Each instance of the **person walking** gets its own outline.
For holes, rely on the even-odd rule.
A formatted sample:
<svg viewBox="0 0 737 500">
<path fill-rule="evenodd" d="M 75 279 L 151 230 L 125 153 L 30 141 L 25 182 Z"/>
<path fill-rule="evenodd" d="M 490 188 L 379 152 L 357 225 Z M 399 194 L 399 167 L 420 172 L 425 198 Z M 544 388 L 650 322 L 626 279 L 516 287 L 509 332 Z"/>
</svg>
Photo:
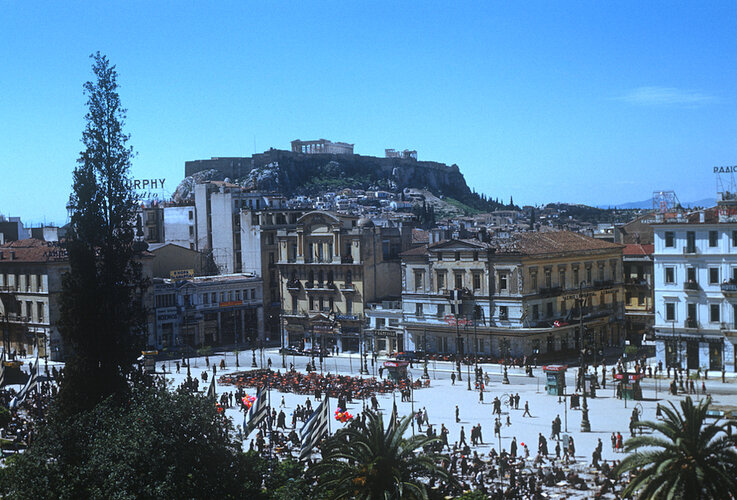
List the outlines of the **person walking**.
<svg viewBox="0 0 737 500">
<path fill-rule="evenodd" d="M 532 417 L 530 412 L 529 409 L 529 402 L 527 401 L 525 401 L 525 409 L 523 414 L 523 418 L 527 416 Z"/>
<path fill-rule="evenodd" d="M 459 411 L 458 405 L 456 405 L 455 408 L 455 415 L 456 423 L 458 423 L 460 422 Z"/>
<path fill-rule="evenodd" d="M 455 385 L 456 377 L 455 372 L 453 372 L 452 371 L 451 376 L 452 385 Z"/>
<path fill-rule="evenodd" d="M 459 447 L 461 444 L 465 445 L 467 444 L 465 438 L 465 433 L 464 426 L 461 426 L 459 442 L 458 440 Z"/>
</svg>

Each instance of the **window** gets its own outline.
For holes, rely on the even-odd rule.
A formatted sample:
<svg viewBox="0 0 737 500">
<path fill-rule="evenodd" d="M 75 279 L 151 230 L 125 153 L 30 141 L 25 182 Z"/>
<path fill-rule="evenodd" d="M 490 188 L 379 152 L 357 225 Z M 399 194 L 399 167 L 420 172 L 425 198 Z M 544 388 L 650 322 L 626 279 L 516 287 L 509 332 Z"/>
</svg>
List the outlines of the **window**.
<svg viewBox="0 0 737 500">
<path fill-rule="evenodd" d="M 710 322 L 714 323 L 718 323 L 720 320 L 720 308 L 719 304 L 710 304 Z"/>
<path fill-rule="evenodd" d="M 194 228 L 193 226 L 189 226 L 189 236 L 192 237 L 194 236 Z"/>
<path fill-rule="evenodd" d="M 438 252 L 438 261 L 442 261 L 443 260 L 443 256 L 442 252 Z"/>
<path fill-rule="evenodd" d="M 309 299 L 309 308 L 310 310 L 314 310 L 314 297 L 310 296 Z"/>
<path fill-rule="evenodd" d="M 665 234 L 665 247 L 675 247 L 675 241 L 674 232 L 670 231 L 666 231 Z"/>
<path fill-rule="evenodd" d="M 37 292 L 42 292 L 43 290 L 43 275 L 39 274 L 37 277 L 37 282 L 36 280 L 37 286 Z"/>
<path fill-rule="evenodd" d="M 578 286 L 579 282 L 579 270 L 578 268 L 574 268 L 573 271 L 573 287 Z"/>
<path fill-rule="evenodd" d="M 331 296 L 331 298 L 329 298 L 329 310 L 332 312 L 334 309 L 334 300 Z"/>
<path fill-rule="evenodd" d="M 534 304 L 532 310 L 532 317 L 534 320 L 538 320 L 539 318 L 539 306 L 538 304 Z"/>
<path fill-rule="evenodd" d="M 590 266 L 586 268 L 586 281 L 590 286 L 592 283 L 592 270 L 591 266 Z"/>
<path fill-rule="evenodd" d="M 696 251 L 695 238 L 695 232 L 693 231 L 688 231 L 686 234 L 687 245 L 686 246 L 686 253 L 695 253 Z"/>
<path fill-rule="evenodd" d="M 26 304 L 26 315 L 32 322 L 32 312 L 33 314 L 32 307 L 33 303 L 31 301 L 27 301 Z"/>
<path fill-rule="evenodd" d="M 733 247 L 737 247 L 737 231 L 733 231 L 732 234 L 732 245 Z"/>
<path fill-rule="evenodd" d="M 687 282 L 694 283 L 696 283 L 696 269 L 693 267 L 688 267 L 686 271 L 687 271 Z"/>
<path fill-rule="evenodd" d="M 476 290 L 480 290 L 481 288 L 481 277 L 480 273 L 474 273 L 473 276 L 473 289 Z"/>
<path fill-rule="evenodd" d="M 241 297 L 241 293 L 240 290 L 236 290 L 235 293 L 235 299 L 236 301 L 240 301 L 241 300 L 240 295 Z"/>
<path fill-rule="evenodd" d="M 226 302 L 225 301 L 225 292 L 220 292 L 220 303 Z"/>
<path fill-rule="evenodd" d="M 719 282 L 719 268 L 717 267 L 710 267 L 709 270 L 709 283 L 712 284 L 718 284 Z"/>
<path fill-rule="evenodd" d="M 697 318 L 697 304 L 693 303 L 688 303 L 687 306 L 687 321 L 691 322 L 695 322 Z"/>
<path fill-rule="evenodd" d="M 611 278 L 613 281 L 617 281 L 617 262 L 612 262 L 610 263 L 611 267 Z"/>
<path fill-rule="evenodd" d="M 559 285 L 561 288 L 565 288 L 566 286 L 566 271 L 564 270 L 560 270 L 559 273 Z"/>
<path fill-rule="evenodd" d="M 455 261 L 460 261 L 460 252 L 455 252 Z"/>
<path fill-rule="evenodd" d="M 421 290 L 423 287 L 423 273 L 424 272 L 415 270 L 414 273 L 414 286 L 415 290 Z"/>
<path fill-rule="evenodd" d="M 444 317 L 445 315 L 445 305 L 443 304 L 439 304 L 437 307 L 437 316 L 440 317 Z"/>
<path fill-rule="evenodd" d="M 189 220 L 193 220 L 193 211 L 189 211 L 188 214 L 188 216 Z"/>
<path fill-rule="evenodd" d="M 44 322 L 44 303 L 42 302 L 37 302 L 37 314 L 39 324 Z"/>
<path fill-rule="evenodd" d="M 418 317 L 422 317 L 423 315 L 423 304 L 419 303 L 416 303 L 416 308 L 415 315 Z"/>
<path fill-rule="evenodd" d="M 547 310 L 547 317 L 549 318 L 553 316 L 554 314 L 553 302 L 548 302 L 546 306 Z"/>
<path fill-rule="evenodd" d="M 459 290 L 463 288 L 463 273 L 455 273 L 455 288 Z"/>
<path fill-rule="evenodd" d="M 709 246 L 712 247 L 717 247 L 718 245 L 718 231 L 712 230 L 713 231 L 709 231 Z"/>
<path fill-rule="evenodd" d="M 560 311 L 561 315 L 565 315 L 567 312 L 567 308 L 565 299 L 560 302 Z"/>
<path fill-rule="evenodd" d="M 533 291 L 537 290 L 538 286 L 537 281 L 537 273 L 535 272 L 530 274 L 530 287 L 531 291 Z"/>
<path fill-rule="evenodd" d="M 293 295 L 292 298 L 292 312 L 296 314 L 297 310 L 298 300 L 296 295 Z"/>
<path fill-rule="evenodd" d="M 638 296 L 638 306 L 644 306 L 645 304 L 646 298 L 644 293 L 639 293 Z"/>
<path fill-rule="evenodd" d="M 473 259 L 474 261 L 478 261 L 479 253 L 477 252 L 473 252 Z"/>
<path fill-rule="evenodd" d="M 217 302 L 217 294 L 216 292 L 212 292 L 211 295 L 211 302 L 214 304 L 218 303 Z"/>
<path fill-rule="evenodd" d="M 206 305 L 207 304 L 209 303 L 209 294 L 207 293 L 203 293 L 202 296 L 202 303 Z"/>
<path fill-rule="evenodd" d="M 508 306 L 500 306 L 499 309 L 499 318 L 502 320 L 507 320 L 508 318 Z"/>
<path fill-rule="evenodd" d="M 379 329 L 384 328 L 385 324 L 385 318 L 376 318 L 376 328 Z"/>
<path fill-rule="evenodd" d="M 598 277 L 599 281 L 604 281 L 605 277 L 604 265 L 599 265 L 598 268 Z"/>
<path fill-rule="evenodd" d="M 251 298 L 252 300 L 256 299 L 256 289 L 251 289 Z"/>
<path fill-rule="evenodd" d="M 438 291 L 439 291 L 445 288 L 445 272 L 443 271 L 438 271 L 437 274 L 437 285 Z"/>
<path fill-rule="evenodd" d="M 675 304 L 673 303 L 666 303 L 665 306 L 665 317 L 666 321 L 675 321 Z"/>
<path fill-rule="evenodd" d="M 502 273 L 499 277 L 499 288 L 502 292 L 507 290 L 507 278 L 508 278 L 506 273 Z"/>
<path fill-rule="evenodd" d="M 675 282 L 675 268 L 673 267 L 665 267 L 665 280 L 664 280 L 666 284 L 674 284 Z"/>
<path fill-rule="evenodd" d="M 547 288 L 551 288 L 552 286 L 552 274 L 551 270 L 545 270 L 545 285 Z"/>
</svg>

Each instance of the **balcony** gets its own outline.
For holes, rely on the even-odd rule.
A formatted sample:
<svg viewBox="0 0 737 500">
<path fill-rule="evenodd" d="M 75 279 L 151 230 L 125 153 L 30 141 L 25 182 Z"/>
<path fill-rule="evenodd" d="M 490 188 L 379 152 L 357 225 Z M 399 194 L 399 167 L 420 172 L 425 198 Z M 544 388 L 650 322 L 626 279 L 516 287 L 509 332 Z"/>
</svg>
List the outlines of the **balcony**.
<svg viewBox="0 0 737 500">
<path fill-rule="evenodd" d="M 342 284 L 344 285 L 340 285 L 340 290 L 344 293 L 352 293 L 356 291 L 355 286 L 351 281 L 347 283 Z"/>
<path fill-rule="evenodd" d="M 737 295 L 737 283 L 729 282 L 731 283 L 723 283 L 720 285 L 722 293 L 726 295 L 731 295 L 729 296 Z"/>
<path fill-rule="evenodd" d="M 344 264 L 351 264 L 355 261 L 354 260 L 352 256 L 342 256 L 341 259 L 341 263 Z"/>
<path fill-rule="evenodd" d="M 632 286 L 649 286 L 649 283 L 647 279 L 643 278 L 626 278 L 625 283 L 625 285 Z"/>
<path fill-rule="evenodd" d="M 291 280 L 287 281 L 287 289 L 290 291 L 294 292 L 298 292 L 301 288 L 299 280 Z"/>
<path fill-rule="evenodd" d="M 699 327 L 698 323 L 695 319 L 689 318 L 685 320 L 684 325 L 685 328 L 691 328 L 695 329 Z"/>
<path fill-rule="evenodd" d="M 307 290 L 308 291 L 323 292 L 329 291 L 331 292 L 335 290 L 335 286 L 334 283 L 312 282 L 308 282 L 304 285 Z"/>
<path fill-rule="evenodd" d="M 698 283 L 699 282 L 689 280 L 689 281 L 684 282 L 684 291 L 688 293 L 698 292 L 700 291 L 700 287 Z"/>
<path fill-rule="evenodd" d="M 544 298 L 546 297 L 550 297 L 558 295 L 562 292 L 562 288 L 560 287 L 544 287 L 539 289 L 539 295 Z"/>
</svg>

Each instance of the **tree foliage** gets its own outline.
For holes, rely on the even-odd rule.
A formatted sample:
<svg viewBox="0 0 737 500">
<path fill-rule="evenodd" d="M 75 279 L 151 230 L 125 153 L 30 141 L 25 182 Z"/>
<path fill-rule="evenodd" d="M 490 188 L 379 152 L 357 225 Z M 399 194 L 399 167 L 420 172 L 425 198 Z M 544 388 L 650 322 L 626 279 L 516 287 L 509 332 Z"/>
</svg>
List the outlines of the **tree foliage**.
<svg viewBox="0 0 737 500">
<path fill-rule="evenodd" d="M 106 57 L 98 53 L 94 55 L 92 69 L 96 79 L 84 84 L 88 110 L 85 116 L 86 124 L 82 137 L 84 146 L 73 174 L 73 189 L 68 206 L 71 212 L 70 230 L 65 243 L 71 271 L 64 276 L 59 327 L 66 344 L 73 351 L 66 367 L 65 381 L 60 396 L 62 405 L 68 413 L 90 409 L 109 395 L 125 394 L 127 387 L 125 376 L 136 357 L 140 342 L 131 332 L 142 332 L 143 319 L 142 295 L 147 282 L 143 279 L 134 239 L 134 222 L 137 202 L 129 187 L 129 168 L 133 153 L 123 129 L 126 112 L 122 107 L 117 90 L 117 73 Z"/>
<path fill-rule="evenodd" d="M 617 469 L 618 473 L 632 472 L 635 476 L 623 493 L 624 497 L 635 494 L 640 498 L 691 499 L 737 498 L 737 436 L 731 434 L 728 424 L 718 422 L 706 423 L 707 413 L 711 400 L 707 398 L 696 405 L 688 396 L 680 405 L 680 413 L 673 403 L 662 407 L 664 418 L 662 422 L 641 421 L 635 425 L 656 431 L 664 436 L 639 436 L 625 441 L 625 452 L 634 452 L 625 458 Z"/>
<path fill-rule="evenodd" d="M 411 416 L 404 417 L 397 426 L 389 432 L 385 430 L 382 418 L 379 414 L 368 411 L 365 425 L 360 423 L 340 430 L 323 444 L 323 460 L 315 466 L 314 471 L 319 477 L 319 486 L 331 492 L 330 498 L 387 499 L 391 498 L 428 499 L 427 482 L 433 477 L 448 482 L 453 481 L 448 472 L 439 466 L 442 456 L 434 452 L 423 452 L 423 448 L 435 443 L 439 439 L 420 435 L 404 438 L 403 434 L 411 423 Z"/>
<path fill-rule="evenodd" d="M 253 453 L 243 454 L 231 436 L 232 425 L 217 412 L 210 399 L 184 391 L 170 391 L 161 384 L 146 387 L 138 383 L 130 393 L 130 399 L 122 406 L 109 398 L 90 410 L 68 418 L 57 412 L 51 414 L 48 422 L 26 452 L 13 458 L 7 468 L 0 470 L 0 494 L 5 498 L 103 499 L 266 498 L 261 489 L 262 476 L 266 471 L 265 462 Z"/>
</svg>

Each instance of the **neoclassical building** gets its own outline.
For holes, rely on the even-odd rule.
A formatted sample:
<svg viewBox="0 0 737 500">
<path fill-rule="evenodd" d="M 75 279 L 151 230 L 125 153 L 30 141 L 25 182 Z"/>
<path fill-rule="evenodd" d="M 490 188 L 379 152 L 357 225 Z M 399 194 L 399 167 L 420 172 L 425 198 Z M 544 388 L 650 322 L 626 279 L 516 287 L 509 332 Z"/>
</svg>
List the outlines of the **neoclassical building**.
<svg viewBox="0 0 737 500">
<path fill-rule="evenodd" d="M 475 240 L 448 240 L 402 253 L 402 276 L 403 324 L 407 333 L 406 350 L 469 355 L 515 356 L 554 353 L 560 351 L 576 352 L 585 346 L 595 352 L 604 345 L 620 345 L 624 340 L 624 302 L 622 266 L 622 246 L 566 231 L 515 233 L 509 238 L 486 243 Z"/>
<path fill-rule="evenodd" d="M 295 228 L 278 230 L 277 235 L 283 330 L 283 345 L 308 348 L 319 345 L 327 349 L 358 350 L 363 333 L 364 309 L 369 302 L 376 302 L 388 297 L 397 297 L 400 293 L 400 253 L 408 247 L 411 233 L 409 228 L 377 227 L 369 220 L 347 215 L 321 211 L 312 211 L 299 218 Z"/>
</svg>

